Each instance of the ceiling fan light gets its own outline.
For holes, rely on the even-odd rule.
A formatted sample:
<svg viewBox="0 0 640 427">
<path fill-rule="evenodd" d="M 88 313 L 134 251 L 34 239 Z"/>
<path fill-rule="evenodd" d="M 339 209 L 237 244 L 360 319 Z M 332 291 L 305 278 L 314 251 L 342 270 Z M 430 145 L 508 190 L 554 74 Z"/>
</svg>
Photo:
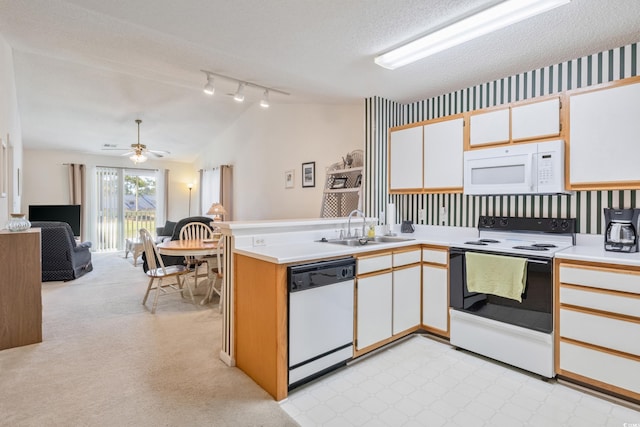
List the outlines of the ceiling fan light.
<svg viewBox="0 0 640 427">
<path fill-rule="evenodd" d="M 234 100 L 238 102 L 243 102 L 245 97 L 244 96 L 243 92 L 245 84 L 245 83 L 240 82 L 238 86 L 238 88 L 235 94 L 234 95 Z"/>
<path fill-rule="evenodd" d="M 147 159 L 147 158 L 144 154 L 140 153 L 136 153 L 129 157 L 130 161 L 131 160 L 136 164 L 145 162 Z"/>
<path fill-rule="evenodd" d="M 269 91 L 265 89 L 262 100 L 260 102 L 260 106 L 263 108 L 269 108 L 270 105 L 269 100 Z"/>
</svg>

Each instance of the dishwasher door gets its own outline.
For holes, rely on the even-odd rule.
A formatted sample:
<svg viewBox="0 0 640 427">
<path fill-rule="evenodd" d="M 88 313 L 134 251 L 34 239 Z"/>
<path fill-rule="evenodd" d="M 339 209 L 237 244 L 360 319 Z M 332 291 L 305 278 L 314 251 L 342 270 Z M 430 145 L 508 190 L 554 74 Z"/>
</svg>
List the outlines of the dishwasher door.
<svg viewBox="0 0 640 427">
<path fill-rule="evenodd" d="M 289 286 L 289 390 L 342 365 L 353 357 L 354 282 L 355 272 L 355 261 L 351 258 L 291 267 L 288 272 Z"/>
</svg>

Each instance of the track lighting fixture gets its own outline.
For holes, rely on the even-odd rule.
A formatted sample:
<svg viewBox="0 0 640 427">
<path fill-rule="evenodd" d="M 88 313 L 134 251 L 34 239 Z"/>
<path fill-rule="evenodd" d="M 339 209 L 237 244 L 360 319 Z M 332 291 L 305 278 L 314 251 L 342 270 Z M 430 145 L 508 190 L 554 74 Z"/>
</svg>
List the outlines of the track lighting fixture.
<svg viewBox="0 0 640 427">
<path fill-rule="evenodd" d="M 238 88 L 235 94 L 234 95 L 234 100 L 238 102 L 243 102 L 244 100 L 244 94 L 243 92 L 245 84 L 242 82 L 241 81 L 238 85 Z"/>
<path fill-rule="evenodd" d="M 226 80 L 229 80 L 238 83 L 238 87 L 233 97 L 236 102 L 243 102 L 245 98 L 245 87 L 255 88 L 263 90 L 263 95 L 260 102 L 260 106 L 263 108 L 269 108 L 270 104 L 269 96 L 270 92 L 288 96 L 289 93 L 276 89 L 264 86 L 216 73 L 206 70 L 201 70 L 207 76 L 207 81 L 204 87 L 204 92 L 209 95 L 213 95 L 215 91 L 213 83 L 215 77 Z"/>
<path fill-rule="evenodd" d="M 208 95 L 212 95 L 215 93 L 215 89 L 213 85 L 214 80 L 214 76 L 209 73 L 206 73 L 207 77 L 207 82 L 204 87 L 204 93 Z"/>
<path fill-rule="evenodd" d="M 263 97 L 261 101 L 260 102 L 260 106 L 263 108 L 269 108 L 270 104 L 269 103 L 269 90 L 265 90 L 263 94 Z"/>
</svg>

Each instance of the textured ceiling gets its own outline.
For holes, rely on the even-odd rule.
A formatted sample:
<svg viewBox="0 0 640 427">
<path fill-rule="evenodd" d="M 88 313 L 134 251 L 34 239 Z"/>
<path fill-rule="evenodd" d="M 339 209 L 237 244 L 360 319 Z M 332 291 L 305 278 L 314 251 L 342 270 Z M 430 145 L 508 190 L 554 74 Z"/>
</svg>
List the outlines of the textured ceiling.
<svg viewBox="0 0 640 427">
<path fill-rule="evenodd" d="M 206 78 L 199 70 L 206 69 L 291 93 L 290 97 L 272 94 L 271 101 L 276 108 L 278 103 L 360 103 L 365 97 L 378 96 L 407 103 L 611 48 L 640 41 L 640 0 L 573 0 L 570 4 L 394 71 L 375 66 L 372 57 L 390 48 L 493 4 L 496 0 L 181 0 L 32 0 L 26 1 L 0 0 L 0 34 L 13 47 L 18 97 L 25 148 L 58 148 L 104 154 L 103 143 L 125 147 L 136 141 L 135 118 L 142 118 L 141 141 L 153 149 L 171 151 L 170 160 L 192 161 L 197 153 L 235 120 L 248 106 L 260 100 L 261 91 L 247 89 L 247 103 L 237 104 L 224 94 L 235 91 L 235 84 L 216 80 L 216 97 L 207 97 L 201 93 Z"/>
</svg>

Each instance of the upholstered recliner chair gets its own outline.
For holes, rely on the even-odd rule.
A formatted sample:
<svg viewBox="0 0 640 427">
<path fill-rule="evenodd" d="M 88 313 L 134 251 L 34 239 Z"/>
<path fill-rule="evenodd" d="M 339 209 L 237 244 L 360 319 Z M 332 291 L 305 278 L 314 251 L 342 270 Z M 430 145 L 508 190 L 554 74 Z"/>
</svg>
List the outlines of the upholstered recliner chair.
<svg viewBox="0 0 640 427">
<path fill-rule="evenodd" d="M 42 260 L 42 281 L 67 281 L 75 279 L 93 270 L 90 248 L 92 242 L 84 242 L 78 245 L 74 238 L 73 232 L 69 224 L 64 222 L 42 221 L 31 222 L 32 228 L 41 228 Z"/>
</svg>

